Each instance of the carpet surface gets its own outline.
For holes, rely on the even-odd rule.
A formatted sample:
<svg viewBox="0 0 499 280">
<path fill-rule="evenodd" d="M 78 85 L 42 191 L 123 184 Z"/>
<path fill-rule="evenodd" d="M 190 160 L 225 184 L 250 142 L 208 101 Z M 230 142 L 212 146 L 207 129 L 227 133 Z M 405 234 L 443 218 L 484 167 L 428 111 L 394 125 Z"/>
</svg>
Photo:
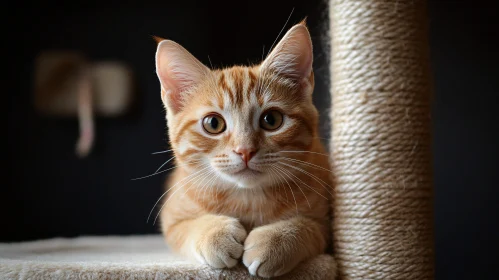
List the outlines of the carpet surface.
<svg viewBox="0 0 499 280">
<path fill-rule="evenodd" d="M 232 269 L 213 269 L 208 266 L 189 262 L 170 252 L 159 235 L 140 236 L 81 237 L 72 239 L 62 238 L 18 243 L 0 244 L 0 279 L 259 279 L 250 275 L 242 264 Z M 336 271 L 336 266 L 332 257 L 328 255 L 321 255 L 313 259 L 302 263 L 291 272 L 275 279 L 333 279 Z"/>
</svg>

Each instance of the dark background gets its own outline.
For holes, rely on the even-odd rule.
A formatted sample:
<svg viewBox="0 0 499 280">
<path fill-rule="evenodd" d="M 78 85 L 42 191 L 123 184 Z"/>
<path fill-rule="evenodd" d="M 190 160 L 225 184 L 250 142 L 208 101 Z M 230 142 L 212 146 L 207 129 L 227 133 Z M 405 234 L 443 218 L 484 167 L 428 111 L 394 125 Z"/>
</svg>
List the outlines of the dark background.
<svg viewBox="0 0 499 280">
<path fill-rule="evenodd" d="M 327 25 L 327 6 L 321 1 L 232 1 L 224 3 L 217 1 L 164 1 L 137 4 L 115 3 L 109 2 L 94 4 L 84 1 L 73 1 L 69 4 L 19 4 L 6 7 L 11 21 L 7 26 L 10 35 L 3 45 L 4 53 L 3 95 L 8 95 L 8 182 L 1 190 L 2 220 L 0 230 L 0 241 L 7 242 L 63 236 L 156 233 L 157 228 L 145 220 L 163 188 L 164 174 L 135 182 L 129 179 L 152 173 L 168 156 L 150 154 L 167 148 L 164 114 L 154 67 L 155 44 L 149 35 L 158 35 L 178 42 L 209 66 L 208 54 L 214 67 L 260 62 L 263 46 L 268 50 L 294 7 L 294 12 L 286 28 L 307 16 L 314 44 L 316 82 L 315 99 L 322 116 L 324 137 L 328 137 L 327 109 L 329 105 L 327 56 L 323 54 L 327 39 L 322 36 Z M 492 279 L 492 269 L 497 270 L 499 241 L 498 124 L 499 66 L 499 11 L 493 1 L 474 4 L 470 1 L 429 1 L 431 59 L 435 89 L 433 115 L 435 194 L 435 230 L 437 279 Z M 80 50 L 94 61 L 115 60 L 125 62 L 133 69 L 138 98 L 134 111 L 124 117 L 112 119 L 98 118 L 96 124 L 96 146 L 88 158 L 80 160 L 74 154 L 74 145 L 78 135 L 76 119 L 58 119 L 40 115 L 32 108 L 33 64 L 36 56 L 41 50 Z"/>
</svg>

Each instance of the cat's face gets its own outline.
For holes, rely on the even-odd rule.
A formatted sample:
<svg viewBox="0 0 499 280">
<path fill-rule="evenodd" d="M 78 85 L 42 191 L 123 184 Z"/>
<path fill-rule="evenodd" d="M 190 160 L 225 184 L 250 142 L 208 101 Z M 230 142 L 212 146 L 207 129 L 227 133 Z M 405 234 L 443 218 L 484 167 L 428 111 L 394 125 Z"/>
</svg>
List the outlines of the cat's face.
<svg viewBox="0 0 499 280">
<path fill-rule="evenodd" d="M 178 164 L 187 170 L 209 175 L 203 177 L 208 180 L 220 180 L 238 187 L 257 187 L 276 179 L 275 174 L 279 173 L 279 162 L 287 158 L 299 158 L 299 153 L 290 155 L 290 151 L 307 151 L 316 135 L 318 115 L 311 98 L 313 89 L 312 56 L 312 48 L 308 31 L 302 23 L 291 29 L 262 64 L 254 67 L 236 67 L 220 70 L 209 70 L 179 45 L 171 41 L 163 41 L 158 45 L 157 60 L 157 70 L 162 86 L 162 99 L 166 107 L 170 139 Z"/>
</svg>

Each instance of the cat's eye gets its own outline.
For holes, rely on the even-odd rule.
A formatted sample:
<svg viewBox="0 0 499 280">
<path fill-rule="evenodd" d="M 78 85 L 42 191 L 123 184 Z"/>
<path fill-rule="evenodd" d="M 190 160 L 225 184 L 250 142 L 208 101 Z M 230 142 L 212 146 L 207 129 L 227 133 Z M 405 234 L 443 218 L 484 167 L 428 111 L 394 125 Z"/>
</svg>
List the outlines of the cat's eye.
<svg viewBox="0 0 499 280">
<path fill-rule="evenodd" d="M 220 115 L 216 114 L 210 114 L 203 118 L 202 124 L 205 131 L 211 134 L 217 134 L 221 133 L 226 130 L 226 125 L 224 120 Z"/>
<path fill-rule="evenodd" d="M 272 131 L 277 129 L 282 125 L 283 121 L 283 114 L 276 110 L 270 110 L 265 112 L 261 115 L 260 122 L 260 127 L 266 130 Z"/>
</svg>

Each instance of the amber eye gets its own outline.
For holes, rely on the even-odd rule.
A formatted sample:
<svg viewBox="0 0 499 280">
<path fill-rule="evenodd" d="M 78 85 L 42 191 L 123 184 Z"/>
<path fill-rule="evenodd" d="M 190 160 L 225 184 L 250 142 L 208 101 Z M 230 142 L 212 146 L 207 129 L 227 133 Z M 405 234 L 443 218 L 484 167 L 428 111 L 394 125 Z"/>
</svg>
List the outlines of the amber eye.
<svg viewBox="0 0 499 280">
<path fill-rule="evenodd" d="M 226 125 L 224 119 L 219 115 L 215 114 L 211 114 L 203 118 L 203 127 L 205 131 L 211 134 L 217 134 L 221 133 L 226 130 Z"/>
<path fill-rule="evenodd" d="M 260 127 L 266 130 L 274 130 L 278 129 L 282 124 L 283 122 L 283 116 L 279 111 L 275 110 L 270 110 L 263 113 L 260 119 Z"/>
</svg>

